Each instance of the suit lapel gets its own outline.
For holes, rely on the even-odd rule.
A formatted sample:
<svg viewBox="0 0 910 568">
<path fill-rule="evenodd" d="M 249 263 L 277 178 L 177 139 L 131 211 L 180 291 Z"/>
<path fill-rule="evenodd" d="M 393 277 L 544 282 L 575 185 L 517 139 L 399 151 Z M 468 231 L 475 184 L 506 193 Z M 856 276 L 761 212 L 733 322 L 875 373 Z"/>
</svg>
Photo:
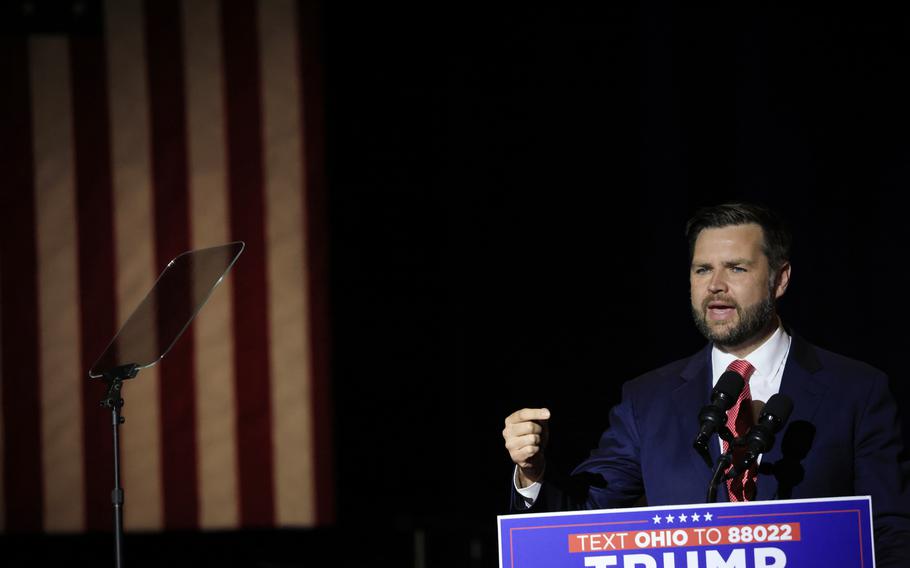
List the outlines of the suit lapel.
<svg viewBox="0 0 910 568">
<path fill-rule="evenodd" d="M 791 333 L 792 341 L 780 387 L 780 393 L 789 396 L 793 402 L 793 412 L 788 422 L 791 424 L 798 420 L 812 422 L 828 386 L 819 377 L 818 372 L 822 367 L 813 347 L 800 337 Z M 774 475 L 759 475 L 758 484 L 758 500 L 764 500 L 777 498 L 778 484 Z M 768 453 L 762 456 L 763 469 L 770 474 L 769 466 L 782 459 L 781 441 L 786 432 L 787 425 L 776 437 L 775 445 Z"/>
<path fill-rule="evenodd" d="M 672 398 L 678 421 L 678 430 L 685 439 L 681 442 L 691 448 L 689 452 L 691 470 L 696 479 L 704 478 L 706 486 L 710 478 L 712 465 L 718 458 L 720 453 L 716 436 L 713 436 L 708 445 L 710 453 L 711 464 L 707 463 L 702 455 L 691 446 L 698 428 L 697 413 L 710 400 L 711 382 L 711 344 L 691 357 L 681 374 L 682 384 L 673 391 Z"/>
</svg>

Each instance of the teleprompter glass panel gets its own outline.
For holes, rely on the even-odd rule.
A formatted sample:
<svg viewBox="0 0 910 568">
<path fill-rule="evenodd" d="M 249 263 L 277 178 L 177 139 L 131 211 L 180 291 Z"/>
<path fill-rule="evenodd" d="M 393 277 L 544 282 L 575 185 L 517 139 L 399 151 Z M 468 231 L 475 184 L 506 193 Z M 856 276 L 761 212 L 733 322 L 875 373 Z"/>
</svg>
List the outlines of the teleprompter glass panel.
<svg viewBox="0 0 910 568">
<path fill-rule="evenodd" d="M 123 366 L 136 365 L 140 369 L 152 366 L 165 356 L 226 275 L 244 249 L 244 243 L 239 241 L 219 246 L 185 252 L 171 260 L 159 276 L 154 286 L 128 319 L 88 373 L 91 378 L 101 378 L 106 373 Z"/>
</svg>

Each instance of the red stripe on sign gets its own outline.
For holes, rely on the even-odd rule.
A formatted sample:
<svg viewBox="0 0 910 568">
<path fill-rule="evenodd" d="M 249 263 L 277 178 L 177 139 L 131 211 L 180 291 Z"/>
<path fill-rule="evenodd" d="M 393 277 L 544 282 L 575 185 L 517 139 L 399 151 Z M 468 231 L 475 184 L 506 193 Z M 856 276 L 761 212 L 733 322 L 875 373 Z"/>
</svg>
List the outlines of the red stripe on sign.
<svg viewBox="0 0 910 568">
<path fill-rule="evenodd" d="M 86 379 L 83 390 L 85 487 L 86 495 L 86 529 L 91 530 L 108 530 L 113 519 L 111 502 L 113 451 L 110 412 L 97 406 L 106 391 L 101 381 L 87 380 L 88 370 L 102 353 L 117 330 L 116 323 L 115 258 L 113 238 L 112 195 L 105 47 L 102 38 L 76 37 L 70 41 L 78 242 L 79 287 L 81 302 L 81 373 Z"/>
<path fill-rule="evenodd" d="M 298 27 L 299 31 L 302 98 L 303 147 L 305 170 L 304 215 L 307 247 L 306 258 L 301 260 L 307 267 L 309 293 L 310 333 L 312 360 L 312 406 L 314 445 L 313 453 L 316 494 L 316 524 L 334 523 L 333 450 L 331 428 L 332 422 L 328 356 L 330 352 L 328 316 L 328 289 L 326 277 L 328 268 L 327 245 L 328 231 L 325 222 L 327 211 L 326 202 L 323 142 L 324 138 L 322 77 L 319 26 L 321 20 L 320 3 L 312 0 L 298 1 Z"/>
<path fill-rule="evenodd" d="M 4 441 L 3 479 L 6 508 L 5 525 L 8 531 L 41 531 L 43 523 L 43 510 L 39 382 L 37 257 L 35 226 L 34 174 L 28 43 L 24 37 L 0 38 L 0 74 L 6 82 L 0 90 L 0 169 L 3 175 L 2 208 L 4 219 L 0 226 L 0 335 L 2 343 L 2 404 Z"/>
<path fill-rule="evenodd" d="M 183 39 L 181 35 L 180 4 L 177 0 L 154 0 L 145 3 L 147 51 L 150 95 L 152 164 L 154 192 L 154 212 L 156 265 L 162 268 L 174 257 L 190 248 L 187 148 L 183 64 Z M 190 529 L 198 527 L 198 490 L 195 421 L 194 339 L 192 333 L 184 333 L 160 365 L 162 448 L 162 477 L 164 493 L 164 526 L 169 529 Z M 159 349 L 165 349 L 171 338 L 159 337 Z M 191 291 L 187 289 L 181 300 L 189 303 Z"/>
<path fill-rule="evenodd" d="M 222 3 L 222 39 L 224 59 L 226 126 L 228 146 L 228 171 L 232 237 L 246 242 L 246 252 L 234 270 L 233 303 L 234 307 L 238 461 L 239 465 L 240 518 L 242 527 L 274 525 L 274 493 L 269 360 L 269 341 L 266 252 L 264 219 L 263 170 L 260 78 L 256 4 L 251 0 L 239 0 Z"/>
</svg>

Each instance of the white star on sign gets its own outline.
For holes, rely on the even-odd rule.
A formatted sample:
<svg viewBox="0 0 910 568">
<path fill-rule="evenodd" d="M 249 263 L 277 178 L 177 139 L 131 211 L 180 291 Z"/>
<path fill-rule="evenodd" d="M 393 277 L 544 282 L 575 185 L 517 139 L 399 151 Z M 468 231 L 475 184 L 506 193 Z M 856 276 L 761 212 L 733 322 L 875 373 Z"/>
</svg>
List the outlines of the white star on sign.
<svg viewBox="0 0 910 568">
<path fill-rule="evenodd" d="M 678 517 L 680 521 L 684 523 L 687 522 L 688 518 L 687 515 L 683 514 L 680 514 L 679 517 Z"/>
<path fill-rule="evenodd" d="M 710 512 L 706 512 L 704 515 L 704 516 L 705 521 L 711 521 L 713 516 L 712 515 Z"/>
<path fill-rule="evenodd" d="M 667 523 L 672 523 L 674 522 L 674 518 L 673 515 L 669 515 L 664 518 L 666 519 Z"/>
<path fill-rule="evenodd" d="M 661 521 L 661 517 L 657 515 L 655 515 L 652 520 L 653 520 L 654 524 L 660 524 Z"/>
<path fill-rule="evenodd" d="M 692 513 L 691 518 L 694 522 L 696 522 L 700 520 L 700 515 L 699 515 L 696 513 Z"/>
</svg>

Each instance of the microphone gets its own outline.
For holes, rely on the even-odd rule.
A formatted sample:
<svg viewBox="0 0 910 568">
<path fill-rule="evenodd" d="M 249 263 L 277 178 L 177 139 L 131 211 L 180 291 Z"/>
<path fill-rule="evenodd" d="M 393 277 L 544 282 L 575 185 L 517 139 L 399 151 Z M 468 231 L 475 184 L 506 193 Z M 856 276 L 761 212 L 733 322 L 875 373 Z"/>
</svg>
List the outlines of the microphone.
<svg viewBox="0 0 910 568">
<path fill-rule="evenodd" d="M 758 423 L 753 426 L 746 436 L 744 441 L 747 448 L 742 460 L 735 468 L 736 472 L 742 472 L 748 469 L 760 454 L 766 453 L 773 447 L 776 433 L 780 431 L 789 418 L 793 408 L 793 400 L 786 395 L 778 393 L 771 396 L 761 412 Z"/>
<path fill-rule="evenodd" d="M 693 444 L 696 449 L 703 451 L 708 451 L 708 442 L 711 436 L 720 426 L 725 424 L 727 419 L 726 411 L 734 405 L 745 385 L 743 377 L 734 371 L 726 371 L 721 376 L 712 391 L 711 403 L 703 407 L 699 414 L 700 430 Z"/>
</svg>

